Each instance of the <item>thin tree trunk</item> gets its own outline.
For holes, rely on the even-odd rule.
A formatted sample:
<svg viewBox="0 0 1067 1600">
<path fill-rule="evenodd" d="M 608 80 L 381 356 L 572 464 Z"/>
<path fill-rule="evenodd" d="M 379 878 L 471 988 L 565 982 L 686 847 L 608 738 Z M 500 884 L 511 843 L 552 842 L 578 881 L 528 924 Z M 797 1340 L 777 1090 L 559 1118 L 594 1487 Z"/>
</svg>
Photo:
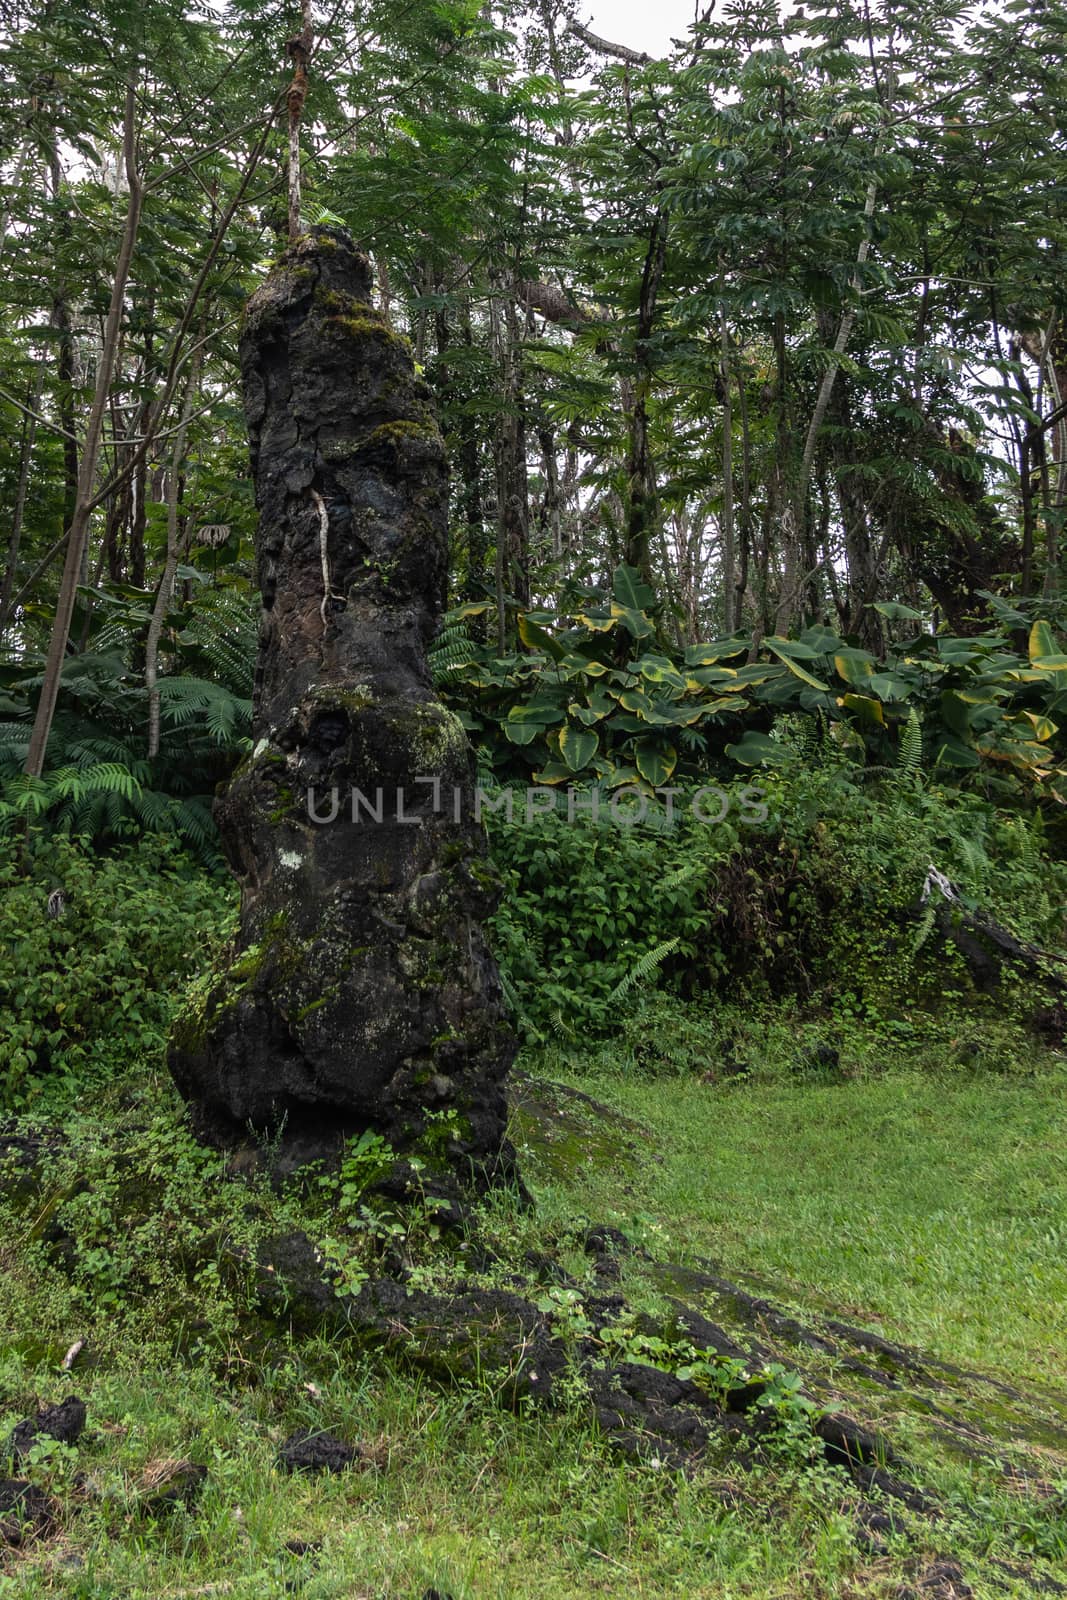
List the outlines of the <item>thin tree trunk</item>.
<svg viewBox="0 0 1067 1600">
<path fill-rule="evenodd" d="M 723 306 L 720 310 L 720 373 L 722 389 L 722 466 L 723 494 L 721 523 L 723 539 L 723 575 L 722 580 L 724 619 L 724 632 L 728 635 L 734 630 L 735 572 L 736 557 L 733 482 L 732 393 L 732 377 L 729 344 L 729 334 L 725 310 Z"/>
<path fill-rule="evenodd" d="M 850 305 L 843 314 L 831 353 L 833 358 L 824 373 L 805 441 L 801 467 L 800 490 L 805 492 L 819 433 L 822 426 L 838 371 L 839 360 L 847 345 L 856 316 L 856 308 Z M 860 270 L 866 261 L 870 247 L 870 235 L 866 230 L 857 251 L 857 261 L 851 285 L 854 294 L 860 290 Z M 873 214 L 878 187 L 873 180 L 868 187 L 863 216 L 866 225 Z"/>
<path fill-rule="evenodd" d="M 36 433 L 36 415 L 29 414 L 37 411 L 43 386 L 44 364 L 39 362 L 33 388 L 27 399 L 28 413 L 24 416 L 19 469 L 2 589 L 0 593 L 0 636 L 7 624 L 20 546 Z"/>
<path fill-rule="evenodd" d="M 752 546 L 751 455 L 751 438 L 749 425 L 747 393 L 743 370 L 738 370 L 738 394 L 742 439 L 741 476 L 741 500 L 739 522 L 739 558 L 734 610 L 735 626 L 739 626 L 742 620 L 743 599 L 748 587 L 749 564 Z"/>
<path fill-rule="evenodd" d="M 177 569 L 182 552 L 179 534 L 179 506 L 181 477 L 191 415 L 197 398 L 200 354 L 194 358 L 188 378 L 179 427 L 173 441 L 166 499 L 167 509 L 167 544 L 164 568 L 157 591 L 146 638 L 145 651 L 145 682 L 148 693 L 148 758 L 158 756 L 160 740 L 160 699 L 158 685 L 158 654 L 163 625 L 173 594 Z"/>
<path fill-rule="evenodd" d="M 57 402 L 63 434 L 64 486 L 63 522 L 66 527 L 70 526 L 76 505 L 79 468 L 79 454 L 75 431 L 75 418 L 73 392 L 75 385 L 75 357 L 72 319 L 68 302 L 61 286 L 57 283 L 52 306 L 51 320 L 59 335 L 57 368 L 58 386 Z M 55 133 L 52 129 L 49 168 L 52 202 L 58 212 L 62 175 Z M 57 214 L 56 236 L 66 236 L 69 232 L 69 217 L 59 222 Z"/>
<path fill-rule="evenodd" d="M 520 334 L 513 300 L 508 296 L 504 302 L 504 340 L 505 406 L 501 414 L 499 432 L 499 486 L 498 495 L 499 537 L 503 546 L 506 582 L 522 606 L 530 605 L 528 480 L 527 475 L 525 398 Z"/>
<path fill-rule="evenodd" d="M 628 498 L 624 560 L 651 585 L 651 541 L 657 520 L 655 472 L 651 457 L 648 410 L 652 387 L 652 369 L 648 345 L 654 326 L 659 287 L 666 262 L 666 218 L 662 210 L 656 210 L 642 274 L 635 345 L 637 373 L 632 389 L 632 403 L 626 407 L 628 418 L 628 453 L 626 467 Z"/>
<path fill-rule="evenodd" d="M 96 383 L 79 467 L 77 499 L 70 525 L 66 557 L 46 661 L 44 677 L 24 771 L 30 776 L 41 777 L 59 691 L 62 671 L 74 611 L 78 582 L 87 546 L 94 487 L 104 419 L 120 337 L 124 297 L 140 222 L 143 188 L 137 167 L 136 84 L 132 78 L 127 86 L 123 139 L 124 158 L 128 187 L 127 213 L 113 283 Z"/>
<path fill-rule="evenodd" d="M 843 313 L 831 354 L 831 360 L 824 373 L 805 439 L 798 476 L 792 485 L 785 486 L 782 511 L 784 555 L 783 583 L 775 623 L 775 634 L 785 635 L 792 624 L 800 598 L 800 553 L 803 532 L 807 522 L 806 511 L 809 479 L 816 446 L 837 375 L 840 357 L 846 348 L 856 316 L 855 306 L 849 306 Z M 851 286 L 854 294 L 860 287 L 860 270 L 866 261 L 870 247 L 870 236 L 866 228 L 859 246 Z M 866 224 L 873 214 L 877 192 L 877 184 L 872 180 L 868 186 L 863 216 Z"/>
<path fill-rule="evenodd" d="M 308 88 L 308 67 L 313 41 L 311 0 L 302 0 L 302 31 L 300 36 L 289 40 L 287 48 L 294 65 L 294 76 L 287 92 L 288 132 L 287 188 L 288 194 L 288 237 L 291 245 L 301 232 L 300 126 Z"/>
</svg>

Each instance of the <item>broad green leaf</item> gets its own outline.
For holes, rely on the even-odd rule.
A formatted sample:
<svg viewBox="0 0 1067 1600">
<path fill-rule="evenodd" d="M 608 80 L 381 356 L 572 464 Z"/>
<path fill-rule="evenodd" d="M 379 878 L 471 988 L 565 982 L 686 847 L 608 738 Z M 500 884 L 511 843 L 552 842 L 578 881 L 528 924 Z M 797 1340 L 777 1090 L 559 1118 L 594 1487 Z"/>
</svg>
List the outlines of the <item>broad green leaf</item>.
<svg viewBox="0 0 1067 1600">
<path fill-rule="evenodd" d="M 645 656 L 633 665 L 638 674 L 648 682 L 667 685 L 683 690 L 687 685 L 682 675 L 666 657 L 656 656 Z"/>
<path fill-rule="evenodd" d="M 946 725 L 957 737 L 966 740 L 970 733 L 972 709 L 963 696 L 954 691 L 946 690 L 940 696 L 941 715 Z"/>
<path fill-rule="evenodd" d="M 938 653 L 942 661 L 950 665 L 967 665 L 982 659 L 984 652 L 976 646 L 973 640 L 955 637 L 940 637 L 937 642 Z"/>
<path fill-rule="evenodd" d="M 560 666 L 570 675 L 582 675 L 597 678 L 609 673 L 612 669 L 606 664 L 598 660 L 585 657 L 571 651 L 562 659 Z"/>
<path fill-rule="evenodd" d="M 654 604 L 655 597 L 651 589 L 643 581 L 637 569 L 621 564 L 613 574 L 612 590 L 615 602 L 624 610 L 643 611 Z"/>
<path fill-rule="evenodd" d="M 652 709 L 652 702 L 646 693 L 639 690 L 624 690 L 618 697 L 619 703 L 627 710 L 633 714 L 642 718 L 646 718 Z"/>
<path fill-rule="evenodd" d="M 696 690 L 708 686 L 716 686 L 725 689 L 732 683 L 736 683 L 737 669 L 717 667 L 708 667 L 687 671 L 686 686 L 688 690 Z"/>
<path fill-rule="evenodd" d="M 1029 634 L 1029 656 L 1032 663 L 1037 663 L 1040 658 L 1054 657 L 1058 654 L 1055 638 L 1050 625 L 1045 621 L 1040 620 L 1034 622 Z"/>
<path fill-rule="evenodd" d="M 527 648 L 541 650 L 557 663 L 562 661 L 567 653 L 566 648 L 544 628 L 530 618 L 528 614 L 520 613 L 518 620 L 518 633 Z"/>
<path fill-rule="evenodd" d="M 1022 715 L 1031 725 L 1033 729 L 1033 736 L 1042 744 L 1053 737 L 1058 730 L 1058 725 L 1046 716 L 1039 715 L 1025 710 Z"/>
<path fill-rule="evenodd" d="M 677 762 L 677 751 L 673 746 L 656 744 L 642 741 L 635 750 L 635 761 L 639 774 L 655 787 L 662 785 L 668 782 L 675 769 Z"/>
<path fill-rule="evenodd" d="M 872 725 L 884 726 L 884 712 L 880 702 L 870 697 L 851 692 L 842 696 L 838 703 L 856 715 L 857 720 Z"/>
<path fill-rule="evenodd" d="M 791 659 L 804 661 L 816 659 L 820 653 L 811 645 L 801 640 L 793 640 L 784 636 L 774 635 L 765 637 L 763 643 L 782 659 Z"/>
<path fill-rule="evenodd" d="M 870 675 L 863 686 L 884 701 L 896 701 L 905 699 L 918 687 L 915 683 L 892 672 L 881 672 Z"/>
<path fill-rule="evenodd" d="M 633 784 L 639 776 L 636 767 L 625 764 L 609 765 L 607 780 L 608 787 L 614 788 Z"/>
<path fill-rule="evenodd" d="M 774 663 L 762 663 L 743 666 L 737 669 L 732 683 L 722 683 L 717 686 L 722 693 L 731 693 L 747 687 L 752 687 L 784 677 L 784 670 L 782 666 Z"/>
<path fill-rule="evenodd" d="M 574 775 L 572 770 L 567 766 L 561 763 L 550 761 L 534 773 L 534 781 L 539 784 L 552 785 L 569 781 Z"/>
<path fill-rule="evenodd" d="M 848 648 L 837 651 L 834 656 L 834 666 L 839 676 L 847 683 L 854 686 L 865 686 L 866 682 L 877 671 L 877 664 L 874 657 L 868 652 L 862 650 Z"/>
<path fill-rule="evenodd" d="M 553 705 L 535 701 L 526 704 L 514 705 L 509 709 L 506 725 L 520 724 L 525 725 L 531 724 L 544 727 L 560 722 L 564 719 L 564 712 Z"/>
<path fill-rule="evenodd" d="M 692 709 L 696 714 L 695 718 L 691 717 L 686 717 L 686 725 L 693 725 L 694 720 L 700 720 L 707 716 L 714 716 L 725 710 L 735 715 L 749 708 L 749 702 L 739 697 L 718 697 L 708 701 L 695 704 Z M 685 712 L 690 708 L 685 705 L 679 708 L 679 712 Z"/>
<path fill-rule="evenodd" d="M 819 656 L 832 655 L 841 645 L 840 636 L 831 629 L 821 624 L 817 624 L 805 629 L 799 636 L 799 640 L 811 648 Z"/>
<path fill-rule="evenodd" d="M 700 667 L 711 666 L 720 661 L 747 654 L 751 646 L 751 639 L 729 639 L 694 645 L 686 647 L 684 655 L 685 664 L 690 667 Z"/>
<path fill-rule="evenodd" d="M 569 703 L 568 714 L 587 725 L 600 721 L 614 710 L 614 703 L 607 695 L 598 690 L 590 696 L 587 704 L 583 705 L 576 701 Z"/>
<path fill-rule="evenodd" d="M 508 740 L 515 745 L 526 746 L 531 744 L 545 733 L 545 725 L 533 722 L 512 721 L 510 717 L 503 724 L 504 733 Z"/>
<path fill-rule="evenodd" d="M 595 755 L 599 747 L 598 736 L 593 732 L 568 726 L 560 734 L 560 753 L 565 763 L 573 774 L 585 768 Z"/>
<path fill-rule="evenodd" d="M 740 741 L 726 745 L 726 753 L 738 764 L 746 766 L 754 766 L 762 764 L 781 765 L 788 761 L 789 753 L 779 744 L 774 741 L 764 731 L 747 730 Z"/>
<path fill-rule="evenodd" d="M 899 602 L 876 602 L 871 608 L 888 620 L 893 621 L 903 620 L 916 621 L 922 621 L 924 616 L 921 612 Z"/>
<path fill-rule="evenodd" d="M 935 746 L 935 764 L 964 769 L 972 769 L 980 766 L 980 759 L 975 750 L 953 734 L 946 734 Z"/>
<path fill-rule="evenodd" d="M 814 676 L 798 663 L 789 652 L 782 649 L 780 641 L 774 638 L 765 638 L 764 645 L 783 662 L 790 672 L 802 681 L 812 687 L 824 691 L 828 690 L 829 686 Z"/>
<path fill-rule="evenodd" d="M 604 616 L 598 613 L 581 613 L 577 619 L 580 623 L 591 631 L 599 633 L 610 631 L 615 627 L 618 619 L 617 615 Z"/>
<path fill-rule="evenodd" d="M 650 637 L 655 631 L 653 625 L 643 610 L 632 608 L 627 608 L 613 601 L 612 612 L 614 618 L 622 623 L 634 639 L 639 639 Z"/>
</svg>

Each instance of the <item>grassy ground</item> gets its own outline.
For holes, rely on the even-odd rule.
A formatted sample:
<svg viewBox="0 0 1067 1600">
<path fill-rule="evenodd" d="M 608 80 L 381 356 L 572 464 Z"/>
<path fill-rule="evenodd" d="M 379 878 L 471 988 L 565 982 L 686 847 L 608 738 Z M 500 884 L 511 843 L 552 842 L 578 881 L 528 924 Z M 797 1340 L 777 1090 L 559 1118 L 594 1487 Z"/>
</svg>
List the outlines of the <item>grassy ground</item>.
<svg viewBox="0 0 1067 1600">
<path fill-rule="evenodd" d="M 894 1426 L 949 1508 L 946 1521 L 872 1559 L 853 1540 L 854 1489 L 832 1470 L 809 1471 L 787 1456 L 745 1473 L 724 1453 L 696 1480 L 614 1459 L 588 1423 L 580 1400 L 555 1415 L 503 1411 L 486 1382 L 444 1392 L 344 1345 L 255 1339 L 215 1257 L 267 1230 L 301 1221 L 298 1202 L 223 1181 L 219 1164 L 192 1148 L 166 1083 L 143 1075 L 112 1086 L 91 1116 L 68 1115 L 70 1141 L 32 1201 L 0 1198 L 0 1433 L 41 1399 L 78 1391 L 90 1405 L 90 1425 L 74 1456 L 58 1450 L 30 1470 L 65 1506 L 60 1539 L 10 1555 L 0 1569 L 0 1595 L 72 1595 L 80 1600 L 221 1595 L 247 1600 L 291 1593 L 313 1600 L 419 1600 L 432 1587 L 459 1600 L 576 1600 L 585 1595 L 787 1600 L 890 1600 L 914 1564 L 944 1548 L 959 1554 L 977 1597 L 1035 1594 L 1025 1560 L 1067 1577 L 1066 1462 L 1057 1437 L 1005 1440 L 1003 1460 L 947 1458 L 921 1419 L 894 1398 L 854 1391 L 855 1409 Z M 610 1103 L 630 1121 L 602 1120 L 589 1109 L 547 1125 L 528 1104 L 515 1125 L 538 1208 L 532 1219 L 500 1204 L 484 1220 L 502 1251 L 563 1250 L 581 1217 L 619 1223 L 654 1258 L 683 1263 L 710 1259 L 803 1307 L 833 1309 L 947 1358 L 1066 1389 L 1063 1242 L 1067 1235 L 1066 1072 L 1053 1066 L 1031 1078 L 866 1076 L 847 1083 L 743 1082 L 722 1085 L 585 1074 L 554 1060 L 550 1070 L 577 1089 Z M 319 1426 L 364 1444 L 368 1465 L 337 1478 L 286 1478 L 274 1464 L 279 1441 L 295 1428 Z M 167 1459 L 188 1457 L 210 1468 L 197 1514 L 144 1515 L 143 1492 Z M 1000 1469 L 1010 1457 L 1052 1488 L 1044 1503 L 1019 1495 Z M 635 1303 L 654 1305 L 664 1281 L 637 1261 L 625 1284 Z M 76 1336 L 88 1342 L 73 1377 L 57 1373 L 61 1353 Z M 54 1243 L 57 1225 L 76 1241 L 61 1266 Z"/>
<path fill-rule="evenodd" d="M 835 1084 L 734 1080 L 724 1085 L 573 1073 L 560 1063 L 557 1075 L 656 1130 L 658 1159 L 642 1169 L 638 1207 L 619 1191 L 617 1175 L 603 1165 L 591 1172 L 584 1188 L 587 1210 L 627 1221 L 641 1211 L 658 1219 L 670 1254 L 716 1259 L 729 1274 L 754 1274 L 783 1295 L 805 1304 L 828 1304 L 900 1341 L 921 1345 L 945 1359 L 996 1369 L 1013 1379 L 1051 1377 L 1067 1386 L 1067 1070 L 1053 1068 L 1033 1077 L 959 1074 L 933 1076 L 902 1072 Z"/>
</svg>

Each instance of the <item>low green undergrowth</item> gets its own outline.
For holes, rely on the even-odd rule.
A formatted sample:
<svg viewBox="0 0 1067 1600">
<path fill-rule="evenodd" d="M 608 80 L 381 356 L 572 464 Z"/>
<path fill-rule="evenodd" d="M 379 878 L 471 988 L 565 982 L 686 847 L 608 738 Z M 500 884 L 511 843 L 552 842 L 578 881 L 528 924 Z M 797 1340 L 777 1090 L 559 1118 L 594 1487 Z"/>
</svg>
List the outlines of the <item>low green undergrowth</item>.
<svg viewBox="0 0 1067 1600">
<path fill-rule="evenodd" d="M 145 838 L 136 846 L 98 855 L 81 840 L 38 836 L 27 859 L 11 841 L 0 841 L 0 1109 L 27 1106 L 50 1079 L 88 1084 L 130 1058 L 158 1056 L 166 1036 L 176 992 L 205 962 L 228 929 L 234 898 L 230 882 L 206 871 L 165 838 Z"/>
<path fill-rule="evenodd" d="M 507 885 L 494 925 L 497 950 L 519 1022 L 533 1042 L 619 1034 L 641 993 L 657 990 L 709 1008 L 792 996 L 812 1013 L 867 1020 L 897 1017 L 906 1033 L 906 1012 L 969 1008 L 976 998 L 963 960 L 934 924 L 934 900 L 923 900 L 931 867 L 955 883 L 964 906 L 983 910 L 1023 939 L 1054 949 L 1063 939 L 1067 868 L 1046 851 L 1040 818 L 1002 812 L 979 796 L 925 786 L 916 775 L 875 786 L 858 767 L 815 767 L 760 776 L 757 793 L 750 784 L 724 787 L 721 801 L 702 801 L 701 814 L 725 813 L 721 822 L 700 821 L 687 793 L 675 798 L 672 818 L 653 806 L 643 823 L 628 825 L 604 803 L 595 819 L 584 795 L 583 806 L 509 824 L 499 815 L 491 823 L 492 848 Z M 996 1002 L 1000 1015 L 1017 1015 L 1039 999 L 1006 982 Z"/>
<path fill-rule="evenodd" d="M 92 1107 L 71 1098 L 39 1157 L 44 1182 L 34 1196 L 5 1185 L 0 1196 L 0 1436 L 37 1402 L 77 1391 L 89 1402 L 90 1428 L 76 1452 L 42 1451 L 27 1470 L 64 1508 L 60 1539 L 11 1553 L 0 1567 L 0 1595 L 80 1597 L 299 1594 L 311 1600 L 419 1600 L 430 1587 L 461 1600 L 624 1595 L 889 1600 L 929 1547 L 959 1558 L 978 1600 L 1034 1593 L 1024 1562 L 1067 1560 L 1067 1527 L 1060 1502 L 1067 1461 L 1057 1444 L 1035 1438 L 1030 1470 L 1051 1486 L 1052 1499 L 1021 1499 L 996 1461 L 957 1462 L 901 1391 L 856 1392 L 843 1368 L 827 1372 L 839 1402 L 867 1417 L 871 1406 L 947 1509 L 927 1531 L 921 1521 L 874 1560 L 855 1543 L 856 1488 L 838 1471 L 772 1452 L 753 1471 L 716 1445 L 698 1476 L 686 1480 L 656 1461 L 619 1462 L 592 1425 L 579 1380 L 551 1413 L 502 1408 L 491 1374 L 443 1388 L 351 1343 L 319 1340 L 249 1320 L 248 1280 L 241 1267 L 264 1234 L 293 1226 L 361 1229 L 378 1147 L 354 1148 L 338 1179 L 279 1191 L 263 1177 L 228 1178 L 224 1159 L 195 1145 L 167 1081 L 134 1068 L 101 1089 Z M 492 1282 L 549 1255 L 578 1287 L 545 1285 L 546 1309 L 584 1338 L 586 1296 L 599 1291 L 581 1243 L 590 1218 L 619 1226 L 640 1250 L 625 1261 L 622 1287 L 630 1305 L 666 1326 L 672 1280 L 652 1272 L 652 1263 L 704 1264 L 806 1313 L 821 1308 L 1024 1385 L 1035 1380 L 1062 1389 L 1063 1234 L 1067 1186 L 1063 1069 L 1042 1063 L 1031 1078 L 869 1073 L 832 1083 L 785 1077 L 773 1063 L 725 1084 L 576 1067 L 559 1058 L 525 1062 L 616 1108 L 612 1116 L 577 1098 L 557 1122 L 524 1110 L 513 1127 L 534 1210 L 504 1192 L 485 1203 L 477 1222 Z M 279 1441 L 298 1428 L 326 1429 L 361 1445 L 361 1465 L 337 1478 L 287 1478 L 276 1465 Z M 371 1252 L 406 1251 L 418 1285 L 481 1276 L 416 1217 L 402 1239 L 385 1231 L 369 1240 Z M 209 1468 L 196 1512 L 144 1513 L 147 1489 L 182 1459 Z M 678 1352 L 622 1319 L 616 1356 L 679 1368 Z M 801 1427 L 800 1398 L 787 1366 L 771 1369 L 770 1402 Z M 729 1381 L 728 1366 L 690 1351 L 680 1370 L 712 1386 Z M 77 1338 L 86 1342 L 72 1374 L 59 1373 L 61 1354 Z M 1029 1441 L 1008 1431 L 1003 1446 L 1018 1461 Z M 1022 1572 L 1015 1580 L 987 1564 L 990 1556 Z"/>
</svg>

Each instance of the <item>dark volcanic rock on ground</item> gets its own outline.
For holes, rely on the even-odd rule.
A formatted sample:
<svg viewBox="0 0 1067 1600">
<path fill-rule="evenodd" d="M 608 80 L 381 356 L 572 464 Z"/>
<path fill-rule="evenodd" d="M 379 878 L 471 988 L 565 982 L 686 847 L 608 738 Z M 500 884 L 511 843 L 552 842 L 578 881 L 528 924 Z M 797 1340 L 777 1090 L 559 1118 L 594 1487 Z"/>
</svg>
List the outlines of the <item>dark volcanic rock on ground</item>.
<svg viewBox="0 0 1067 1600">
<path fill-rule="evenodd" d="M 416 378 L 409 346 L 370 305 L 370 265 L 343 233 L 318 228 L 296 242 L 249 302 L 240 350 L 259 517 L 257 549 L 264 610 L 255 692 L 253 749 L 215 809 L 224 848 L 243 890 L 235 959 L 174 1030 L 169 1063 L 180 1090 L 198 1109 L 203 1130 L 223 1137 L 253 1127 L 316 1136 L 374 1126 L 399 1150 L 421 1140 L 447 1168 L 478 1177 L 501 1162 L 506 1112 L 503 1083 L 514 1053 L 496 973 L 482 930 L 497 893 L 474 803 L 474 764 L 464 728 L 433 692 L 425 654 L 444 605 L 447 549 L 447 464 L 428 389 Z"/>
<path fill-rule="evenodd" d="M 340 1472 L 357 1464 L 361 1459 L 361 1450 L 326 1432 L 299 1431 L 291 1435 L 281 1446 L 278 1453 L 279 1464 L 288 1472 Z"/>
<path fill-rule="evenodd" d="M 54 1531 L 58 1518 L 58 1505 L 48 1494 L 28 1482 L 16 1479 L 0 1479 L 0 1544 L 18 1547 L 34 1538 L 45 1537 Z"/>
<path fill-rule="evenodd" d="M 25 1419 L 16 1425 L 3 1448 L 3 1454 L 18 1460 L 27 1455 L 38 1440 L 48 1438 L 67 1445 L 74 1445 L 84 1430 L 86 1419 L 86 1405 L 81 1399 L 71 1396 L 59 1404 L 44 1408 L 33 1417 Z"/>
</svg>

